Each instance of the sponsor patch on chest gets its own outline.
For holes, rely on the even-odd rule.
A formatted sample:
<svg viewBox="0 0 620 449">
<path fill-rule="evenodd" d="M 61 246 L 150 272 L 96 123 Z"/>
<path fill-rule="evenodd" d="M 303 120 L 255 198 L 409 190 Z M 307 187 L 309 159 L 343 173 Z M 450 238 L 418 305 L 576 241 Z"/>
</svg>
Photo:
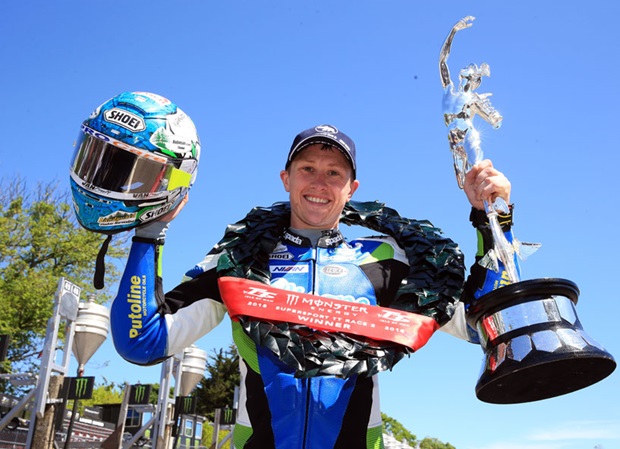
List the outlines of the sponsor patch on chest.
<svg viewBox="0 0 620 449">
<path fill-rule="evenodd" d="M 306 265 L 270 265 L 270 272 L 273 273 L 308 273 L 310 268 Z"/>
<path fill-rule="evenodd" d="M 322 273 L 327 276 L 336 277 L 341 277 L 347 275 L 348 271 L 345 267 L 340 266 L 336 265 L 329 265 L 321 268 Z"/>
</svg>

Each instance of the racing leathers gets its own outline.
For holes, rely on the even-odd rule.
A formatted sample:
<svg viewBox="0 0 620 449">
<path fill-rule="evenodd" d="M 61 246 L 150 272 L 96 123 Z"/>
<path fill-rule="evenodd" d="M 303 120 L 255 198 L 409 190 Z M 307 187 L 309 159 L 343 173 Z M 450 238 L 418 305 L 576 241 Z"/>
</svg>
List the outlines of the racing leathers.
<svg viewBox="0 0 620 449">
<path fill-rule="evenodd" d="M 294 369 L 285 363 L 270 350 L 249 337 L 239 323 L 232 320 L 233 338 L 241 358 L 240 364 L 241 378 L 239 407 L 233 441 L 237 449 L 362 449 L 383 447 L 377 376 L 354 375 L 344 376 L 322 374 L 311 377 L 296 376 Z M 182 283 L 164 295 L 161 274 L 161 241 L 135 237 L 111 314 L 111 327 L 117 352 L 130 362 L 146 365 L 156 363 L 182 351 L 220 323 L 227 311 L 218 287 L 218 262 L 222 254 L 217 247 L 187 273 Z M 390 307 L 398 289 L 409 268 L 408 256 L 392 237 L 380 236 L 346 241 L 339 230 L 324 231 L 316 243 L 288 228 L 282 235 L 269 257 L 270 282 L 273 287 L 300 293 L 309 293 L 362 305 Z M 500 274 L 481 270 L 474 270 L 467 283 L 472 296 L 478 296 L 494 286 Z M 483 242 L 481 249 L 490 245 L 483 231 L 478 233 Z M 505 235 L 513 240 L 508 225 Z"/>
</svg>

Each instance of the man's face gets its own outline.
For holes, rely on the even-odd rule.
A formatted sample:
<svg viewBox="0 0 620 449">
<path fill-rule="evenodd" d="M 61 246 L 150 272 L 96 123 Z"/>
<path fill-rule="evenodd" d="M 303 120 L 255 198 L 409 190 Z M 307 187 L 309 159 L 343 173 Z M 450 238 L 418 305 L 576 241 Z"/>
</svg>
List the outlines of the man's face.
<svg viewBox="0 0 620 449">
<path fill-rule="evenodd" d="M 310 145 L 294 158 L 290 165 L 288 170 L 283 170 L 280 175 L 286 191 L 290 193 L 291 213 L 291 227 L 297 229 L 333 229 L 338 226 L 339 218 L 346 202 L 350 199 L 359 185 L 359 181 L 352 179 L 352 168 L 345 156 L 338 149 L 325 146 L 321 143 Z"/>
</svg>

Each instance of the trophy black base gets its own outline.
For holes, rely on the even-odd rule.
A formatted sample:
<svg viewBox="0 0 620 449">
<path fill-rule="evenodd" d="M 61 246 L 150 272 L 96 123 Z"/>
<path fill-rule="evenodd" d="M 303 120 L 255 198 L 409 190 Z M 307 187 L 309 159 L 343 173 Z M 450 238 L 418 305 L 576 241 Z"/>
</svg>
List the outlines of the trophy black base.
<svg viewBox="0 0 620 449">
<path fill-rule="evenodd" d="M 476 395 L 482 402 L 506 404 L 531 402 L 550 398 L 576 391 L 598 382 L 611 374 L 616 366 L 615 359 L 583 330 L 575 309 L 579 293 L 578 287 L 571 281 L 555 278 L 545 278 L 517 282 L 495 290 L 481 297 L 468 311 L 468 322 L 477 330 L 485 356 L 480 377 L 476 386 Z"/>
</svg>

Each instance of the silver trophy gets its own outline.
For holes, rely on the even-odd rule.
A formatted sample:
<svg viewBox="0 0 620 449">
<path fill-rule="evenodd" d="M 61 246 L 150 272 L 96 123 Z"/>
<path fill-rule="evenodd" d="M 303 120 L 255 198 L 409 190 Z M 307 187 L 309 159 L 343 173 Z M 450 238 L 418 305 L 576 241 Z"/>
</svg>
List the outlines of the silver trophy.
<svg viewBox="0 0 620 449">
<path fill-rule="evenodd" d="M 580 289 L 567 279 L 547 278 L 521 281 L 516 259 L 522 247 L 516 239 L 509 243 L 498 222 L 498 214 L 508 212 L 508 205 L 500 198 L 492 204 L 484 203 L 493 240 L 493 249 L 479 262 L 487 268 L 495 271 L 509 283 L 477 299 L 467 310 L 467 322 L 476 330 L 484 353 L 482 372 L 476 386 L 476 396 L 483 401 L 493 403 L 520 403 L 546 399 L 579 390 L 600 381 L 612 373 L 616 366 L 614 358 L 585 332 L 575 312 Z M 443 111 L 458 184 L 463 189 L 465 175 L 471 167 L 483 159 L 479 133 L 472 122 L 477 115 L 495 128 L 501 127 L 502 115 L 491 106 L 490 93 L 476 93 L 483 76 L 491 76 L 488 64 L 471 64 L 460 71 L 458 87 L 452 81 L 447 63 L 455 33 L 472 26 L 475 17 L 467 16 L 453 26 L 441 49 L 439 67 L 443 90 Z"/>
</svg>

